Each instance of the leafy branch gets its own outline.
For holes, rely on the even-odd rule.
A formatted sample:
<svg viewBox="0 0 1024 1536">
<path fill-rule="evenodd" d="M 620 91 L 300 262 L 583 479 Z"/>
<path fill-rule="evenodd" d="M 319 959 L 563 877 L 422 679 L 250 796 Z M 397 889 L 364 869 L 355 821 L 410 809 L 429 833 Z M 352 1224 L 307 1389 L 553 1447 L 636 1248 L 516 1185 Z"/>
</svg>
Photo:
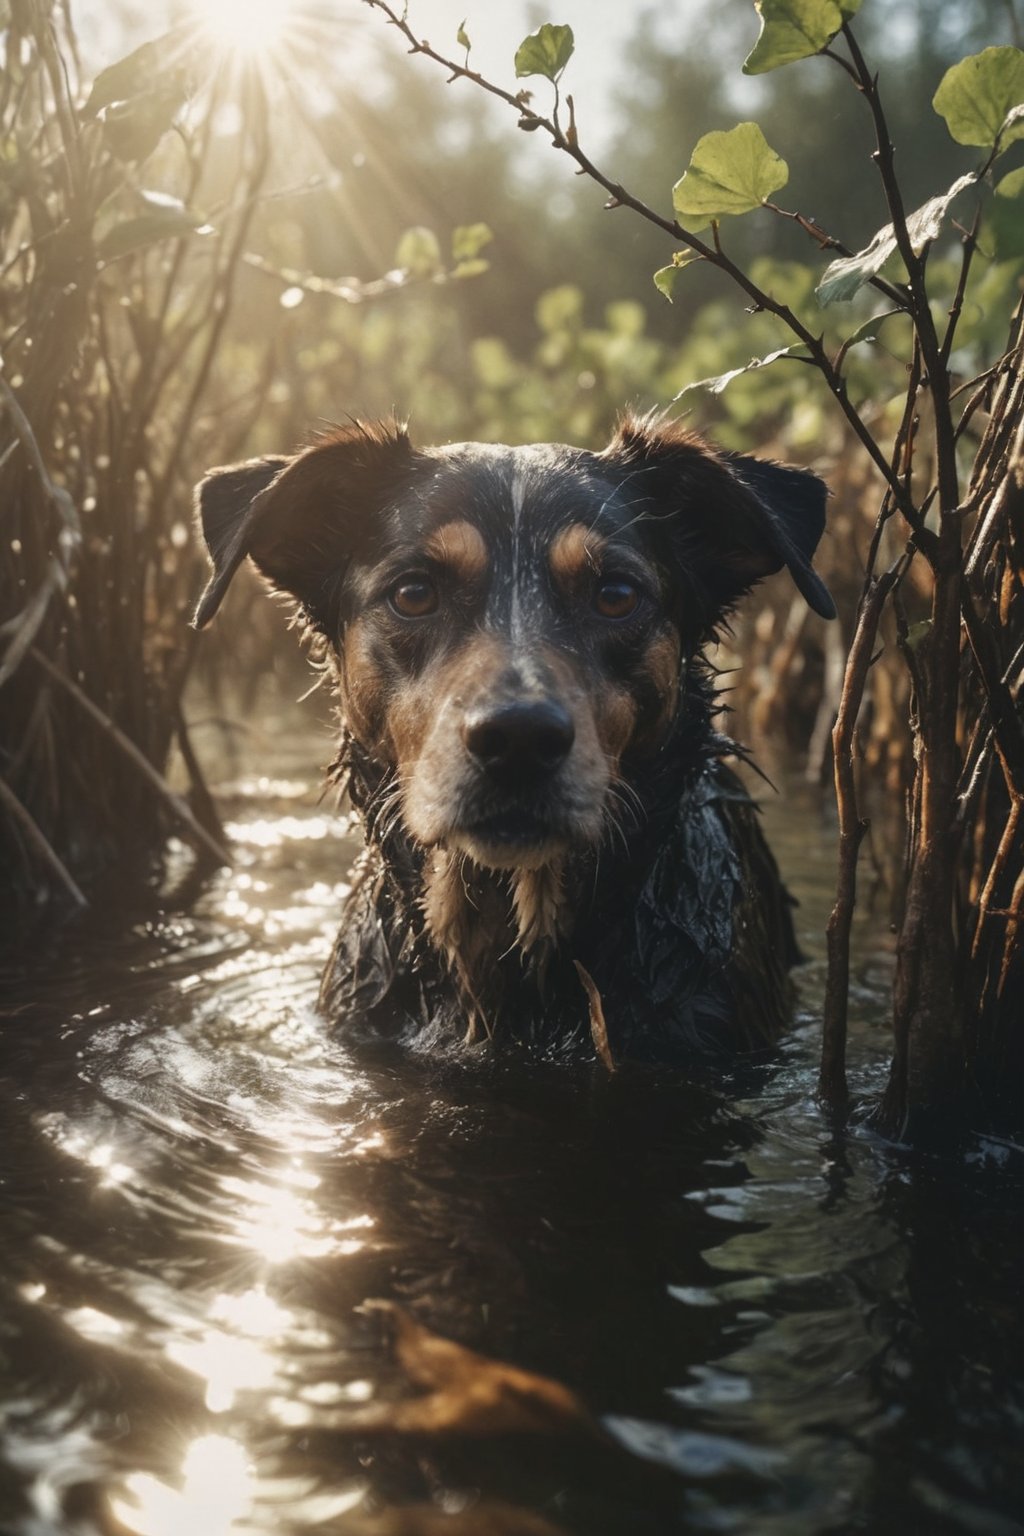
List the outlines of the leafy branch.
<svg viewBox="0 0 1024 1536">
<path fill-rule="evenodd" d="M 441 52 L 417 36 L 404 11 L 400 13 L 388 0 L 363 0 L 373 10 L 381 12 L 408 42 L 410 54 L 422 55 L 447 71 L 448 83 L 464 78 L 517 112 L 521 129 L 546 132 L 554 148 L 570 157 L 582 173 L 608 193 L 607 209 L 626 207 L 688 248 L 695 259 L 700 259 L 726 274 L 750 299 L 755 309 L 773 314 L 802 342 L 850 425 L 908 520 L 915 520 L 915 510 L 900 481 L 892 475 L 888 461 L 848 393 L 844 377 L 826 351 L 822 337 L 813 333 L 789 306 L 777 300 L 728 256 L 721 243 L 717 218 L 712 221 L 711 243 L 701 238 L 697 231 L 661 214 L 605 172 L 587 154 L 580 143 L 574 112 L 571 133 L 564 132 L 555 113 L 549 118 L 533 109 L 525 92 L 514 93 Z M 746 207 L 762 205 L 767 195 L 785 182 L 785 177 Z M 535 36 L 571 30 L 544 26 Z M 556 74 L 546 69 L 540 71 L 556 85 Z M 568 61 L 567 56 L 557 70 L 558 77 Z M 757 128 L 752 124 L 744 124 L 741 129 Z M 522 46 L 516 59 L 523 58 Z M 737 206 L 730 211 L 746 211 Z"/>
</svg>

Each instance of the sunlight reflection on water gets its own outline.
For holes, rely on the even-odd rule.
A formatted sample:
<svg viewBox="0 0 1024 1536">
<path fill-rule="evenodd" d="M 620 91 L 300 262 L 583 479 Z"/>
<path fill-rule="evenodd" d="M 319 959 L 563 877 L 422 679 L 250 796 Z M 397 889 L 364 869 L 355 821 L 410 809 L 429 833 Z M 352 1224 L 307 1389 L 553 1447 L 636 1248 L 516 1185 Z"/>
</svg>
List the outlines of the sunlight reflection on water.
<svg viewBox="0 0 1024 1536">
<path fill-rule="evenodd" d="M 426 1063 L 363 1068 L 313 1008 L 356 846 L 344 818 L 322 815 L 316 788 L 295 778 L 240 779 L 230 790 L 239 864 L 218 874 L 188 915 L 151 916 L 64 975 L 33 979 L 33 996 L 50 986 L 60 1029 L 52 1036 L 13 1027 L 6 1146 L 15 1212 L 0 1255 L 0 1282 L 10 1269 L 12 1422 L 0 1455 L 0 1528 L 17 1536 L 55 1536 L 124 1530 L 139 1536 L 281 1536 L 348 1527 L 348 1511 L 393 1510 L 388 1532 L 425 1531 L 447 1509 L 457 1536 L 475 1536 L 473 1504 L 489 1465 L 506 1491 L 586 1536 L 654 1536 L 683 1528 L 800 1536 L 841 1529 L 914 1530 L 921 1480 L 957 1491 L 964 1510 L 945 1529 L 996 1536 L 982 1492 L 963 1493 L 962 1464 L 1008 1465 L 1020 1434 L 983 1394 L 973 1439 L 962 1422 L 934 1445 L 899 1438 L 915 1419 L 914 1382 L 924 1381 L 924 1419 L 940 1411 L 929 1370 L 963 1305 L 953 1284 L 938 1295 L 936 1335 L 922 1325 L 917 1267 L 933 1288 L 977 1249 L 949 1241 L 945 1204 L 918 1206 L 911 1237 L 887 1209 L 908 1192 L 868 1137 L 835 1138 L 812 1097 L 823 928 L 833 875 L 827 839 L 808 851 L 808 814 L 796 810 L 775 846 L 801 874 L 805 1007 L 773 1066 L 751 1089 L 715 1091 L 672 1081 L 596 1082 L 586 1073 L 430 1073 Z M 583 1470 L 556 1447 L 548 1495 L 535 1445 L 524 1457 L 476 1441 L 458 1475 L 394 1447 L 365 1454 L 351 1424 L 410 1392 L 364 1304 L 392 1297 L 434 1328 L 499 1357 L 532 1362 L 584 1394 L 612 1438 Z M 885 952 L 870 951 L 855 990 L 856 1080 L 872 1087 L 884 1065 Z M 622 1445 L 683 1475 L 668 1515 L 656 1480 L 620 1495 Z M 98 1487 L 103 1515 L 75 1515 L 72 1493 Z M 975 1352 L 994 1383 L 1002 1360 L 982 1336 Z"/>
<path fill-rule="evenodd" d="M 261 848 L 277 847 L 285 843 L 318 841 L 327 838 L 345 838 L 352 835 L 347 817 L 341 816 L 285 816 L 240 822 L 234 821 L 225 823 L 225 829 L 233 844 Z"/>
<path fill-rule="evenodd" d="M 311 1479 L 298 1478 L 269 1480 L 259 1476 L 247 1451 L 239 1442 L 219 1433 L 197 1437 L 187 1448 L 181 1464 L 180 1488 L 145 1473 L 131 1473 L 124 1481 L 127 1498 L 112 1498 L 111 1510 L 127 1529 L 141 1536 L 183 1536 L 188 1531 L 200 1536 L 247 1536 L 253 1532 L 280 1531 L 274 1506 L 304 1504 L 310 1523 L 323 1524 L 360 1504 L 365 1491 L 362 1485 L 326 1496 L 317 1494 Z"/>
</svg>

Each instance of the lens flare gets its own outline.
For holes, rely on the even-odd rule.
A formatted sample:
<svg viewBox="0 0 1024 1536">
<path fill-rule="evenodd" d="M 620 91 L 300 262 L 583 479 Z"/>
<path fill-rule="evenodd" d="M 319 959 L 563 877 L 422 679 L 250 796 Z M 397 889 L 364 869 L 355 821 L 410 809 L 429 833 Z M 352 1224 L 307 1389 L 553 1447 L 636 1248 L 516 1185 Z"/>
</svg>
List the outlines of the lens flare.
<svg viewBox="0 0 1024 1536">
<path fill-rule="evenodd" d="M 204 34 L 218 47 L 249 56 L 271 51 L 283 41 L 292 18 L 293 6 L 288 0 L 194 0 L 191 9 L 200 22 Z"/>
</svg>

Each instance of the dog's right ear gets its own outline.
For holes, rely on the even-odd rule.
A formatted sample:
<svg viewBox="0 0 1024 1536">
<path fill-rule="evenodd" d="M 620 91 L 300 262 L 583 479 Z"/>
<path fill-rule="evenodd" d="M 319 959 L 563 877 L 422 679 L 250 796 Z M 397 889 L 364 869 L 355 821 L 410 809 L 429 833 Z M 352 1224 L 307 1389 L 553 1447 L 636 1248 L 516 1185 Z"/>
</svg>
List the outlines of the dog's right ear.
<svg viewBox="0 0 1024 1536">
<path fill-rule="evenodd" d="M 196 505 L 214 570 L 194 614 L 193 627 L 203 628 L 215 615 L 235 573 L 247 555 L 274 587 L 295 597 L 313 628 L 331 636 L 337 628 L 336 602 L 341 577 L 353 554 L 368 537 L 383 507 L 393 500 L 415 465 L 416 455 L 404 428 L 397 424 L 353 422 L 293 457 L 272 456 L 211 470 L 196 489 Z"/>
</svg>

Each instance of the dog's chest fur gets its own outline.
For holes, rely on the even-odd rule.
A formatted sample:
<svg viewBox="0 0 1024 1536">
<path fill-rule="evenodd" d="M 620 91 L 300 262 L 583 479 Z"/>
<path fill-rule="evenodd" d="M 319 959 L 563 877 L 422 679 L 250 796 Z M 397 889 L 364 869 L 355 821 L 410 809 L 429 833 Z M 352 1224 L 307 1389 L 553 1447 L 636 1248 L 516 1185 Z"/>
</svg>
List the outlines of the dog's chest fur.
<svg viewBox="0 0 1024 1536">
<path fill-rule="evenodd" d="M 432 1051 L 491 1039 L 542 1054 L 574 1053 L 591 1045 L 590 1006 L 578 969 L 582 965 L 598 991 L 613 1053 L 618 1058 L 689 1061 L 695 1056 L 754 1050 L 773 1040 L 784 1022 L 791 997 L 786 972 L 798 957 L 790 903 L 747 790 L 719 755 L 730 747 L 698 712 L 689 731 L 681 730 L 645 783 L 644 821 L 598 859 L 566 860 L 550 893 L 542 883 L 548 871 L 500 872 L 472 870 L 461 859 L 421 857 L 394 831 L 383 848 L 371 841 L 359 864 L 322 986 L 320 1008 L 350 1030 Z M 348 745 L 339 758 L 345 783 L 358 804 L 358 754 Z"/>
</svg>

